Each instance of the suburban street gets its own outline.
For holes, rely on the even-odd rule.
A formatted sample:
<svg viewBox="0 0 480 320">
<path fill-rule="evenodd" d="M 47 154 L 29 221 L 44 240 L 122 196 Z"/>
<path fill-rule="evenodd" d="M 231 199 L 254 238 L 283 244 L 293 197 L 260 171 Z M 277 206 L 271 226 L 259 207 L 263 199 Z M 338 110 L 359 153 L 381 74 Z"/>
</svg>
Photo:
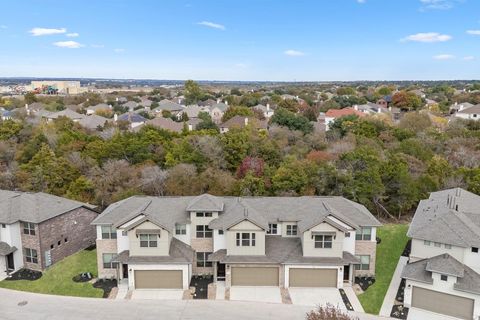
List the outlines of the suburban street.
<svg viewBox="0 0 480 320">
<path fill-rule="evenodd" d="M 124 301 L 88 298 L 65 297 L 36 294 L 24 292 L 0 289 L 0 307 L 2 320 L 33 319 L 65 320 L 88 319 L 160 319 L 212 319 L 305 319 L 305 315 L 310 309 L 309 307 L 292 305 L 248 302 L 218 301 L 169 301 L 147 300 Z M 369 315 L 362 314 L 357 316 L 362 320 L 387 319 Z"/>
</svg>

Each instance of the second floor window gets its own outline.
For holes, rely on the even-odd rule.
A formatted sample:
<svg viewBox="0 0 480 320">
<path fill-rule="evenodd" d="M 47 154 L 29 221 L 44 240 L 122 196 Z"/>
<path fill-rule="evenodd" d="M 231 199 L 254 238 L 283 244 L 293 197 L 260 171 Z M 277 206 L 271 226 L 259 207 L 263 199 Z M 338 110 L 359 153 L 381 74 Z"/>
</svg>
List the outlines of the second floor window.
<svg viewBox="0 0 480 320">
<path fill-rule="evenodd" d="M 24 222 L 23 225 L 23 230 L 24 234 L 29 235 L 35 235 L 35 224 L 26 222 Z"/>
<path fill-rule="evenodd" d="M 212 238 L 213 233 L 211 228 L 210 230 L 207 225 L 197 225 L 196 228 L 196 238 Z"/>
<path fill-rule="evenodd" d="M 356 236 L 356 240 L 364 240 L 368 241 L 371 240 L 372 236 L 371 234 L 372 232 L 372 228 L 370 227 L 364 227 L 359 231 L 357 231 Z"/>
<path fill-rule="evenodd" d="M 212 217 L 212 212 L 196 212 L 196 217 Z"/>
<path fill-rule="evenodd" d="M 321 248 L 328 249 L 332 248 L 333 240 L 333 236 L 331 235 L 315 235 L 314 238 L 314 242 L 315 248 Z"/>
<path fill-rule="evenodd" d="M 268 228 L 267 234 L 271 234 L 275 235 L 277 234 L 278 226 L 277 224 L 268 224 L 269 230 Z"/>
<path fill-rule="evenodd" d="M 102 239 L 116 239 L 117 237 L 116 229 L 114 227 L 110 226 L 102 226 L 101 229 L 102 235 Z"/>
<path fill-rule="evenodd" d="M 29 263 L 32 263 L 37 264 L 38 262 L 38 257 L 37 250 L 33 249 L 25 248 L 25 261 Z"/>
<path fill-rule="evenodd" d="M 256 244 L 256 234 L 254 233 L 247 233 L 243 232 L 245 233 L 236 233 L 236 246 L 255 246 Z"/>
<path fill-rule="evenodd" d="M 175 231 L 176 235 L 186 235 L 186 225 L 184 224 L 177 224 L 175 228 Z"/>
<path fill-rule="evenodd" d="M 141 234 L 139 235 L 140 239 L 140 247 L 146 248 L 151 247 L 157 247 L 157 243 L 158 237 L 156 234 Z"/>
<path fill-rule="evenodd" d="M 297 235 L 297 225 L 287 225 L 286 228 L 286 235 L 291 236 Z"/>
</svg>

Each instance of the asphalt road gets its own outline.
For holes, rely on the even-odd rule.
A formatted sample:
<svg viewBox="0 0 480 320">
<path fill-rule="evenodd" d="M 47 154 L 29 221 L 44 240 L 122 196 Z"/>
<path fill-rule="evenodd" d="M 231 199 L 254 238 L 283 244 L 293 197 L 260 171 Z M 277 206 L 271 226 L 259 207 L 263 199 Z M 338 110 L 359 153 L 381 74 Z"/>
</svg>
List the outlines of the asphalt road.
<svg viewBox="0 0 480 320">
<path fill-rule="evenodd" d="M 90 320 L 99 319 L 106 320 L 131 319 L 206 319 L 210 320 L 231 319 L 273 319 L 278 320 L 289 319 L 305 319 L 305 314 L 312 308 L 303 306 L 267 303 L 196 300 L 170 301 L 148 300 L 115 300 L 54 296 L 28 293 L 24 292 L 0 289 L 0 320 L 35 320 L 39 319 L 52 320 L 69 320 L 86 319 Z M 362 320 L 381 319 L 373 316 L 360 315 Z"/>
</svg>

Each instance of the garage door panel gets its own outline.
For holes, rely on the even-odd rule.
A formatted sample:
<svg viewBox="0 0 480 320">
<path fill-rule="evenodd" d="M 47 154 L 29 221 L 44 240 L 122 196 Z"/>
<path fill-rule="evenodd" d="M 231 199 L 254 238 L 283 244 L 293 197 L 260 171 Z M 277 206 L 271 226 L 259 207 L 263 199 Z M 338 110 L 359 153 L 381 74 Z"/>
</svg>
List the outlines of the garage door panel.
<svg viewBox="0 0 480 320">
<path fill-rule="evenodd" d="M 303 268 L 289 268 L 289 287 L 337 287 L 338 269 L 325 269 Z"/>
<path fill-rule="evenodd" d="M 412 307 L 446 315 L 463 319 L 472 319 L 473 317 L 474 301 L 471 299 L 430 290 L 414 286 L 412 289 Z"/>
<path fill-rule="evenodd" d="M 183 289 L 183 274 L 182 270 L 134 270 L 135 288 L 138 289 Z"/>
<path fill-rule="evenodd" d="M 231 278 L 232 286 L 279 286 L 279 267 L 231 267 Z"/>
</svg>

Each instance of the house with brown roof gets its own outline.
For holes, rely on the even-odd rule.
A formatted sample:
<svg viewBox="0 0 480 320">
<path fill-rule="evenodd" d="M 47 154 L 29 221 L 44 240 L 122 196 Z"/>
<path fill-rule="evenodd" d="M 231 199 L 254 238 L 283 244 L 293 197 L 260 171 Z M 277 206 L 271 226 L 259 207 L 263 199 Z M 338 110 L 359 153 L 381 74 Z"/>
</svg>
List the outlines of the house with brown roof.
<svg viewBox="0 0 480 320">
<path fill-rule="evenodd" d="M 268 121 L 264 120 L 260 120 L 253 117 L 249 117 L 237 115 L 233 117 L 225 122 L 219 125 L 220 131 L 220 133 L 225 133 L 229 131 L 230 129 L 235 128 L 244 128 L 248 126 L 252 126 L 258 130 L 264 130 L 268 129 Z"/>
<path fill-rule="evenodd" d="M 346 107 L 348 108 L 338 109 L 329 109 L 325 114 L 325 123 L 327 132 L 330 128 L 330 125 L 337 119 L 343 117 L 353 115 L 360 117 L 362 117 L 366 116 L 366 114 L 352 107 Z"/>
<path fill-rule="evenodd" d="M 192 275 L 210 275 L 212 280 L 228 288 L 246 286 L 275 288 L 280 295 L 280 288 L 321 287 L 342 288 L 346 282 L 351 284 L 356 276 L 375 276 L 376 230 L 381 224 L 364 206 L 341 197 L 221 197 L 203 194 L 198 196 L 156 197 L 134 196 L 110 205 L 93 223 L 97 229 L 97 246 L 98 272 L 100 278 L 114 278 L 123 282 L 127 281 L 130 290 L 147 289 L 171 289 L 188 290 Z"/>
</svg>

